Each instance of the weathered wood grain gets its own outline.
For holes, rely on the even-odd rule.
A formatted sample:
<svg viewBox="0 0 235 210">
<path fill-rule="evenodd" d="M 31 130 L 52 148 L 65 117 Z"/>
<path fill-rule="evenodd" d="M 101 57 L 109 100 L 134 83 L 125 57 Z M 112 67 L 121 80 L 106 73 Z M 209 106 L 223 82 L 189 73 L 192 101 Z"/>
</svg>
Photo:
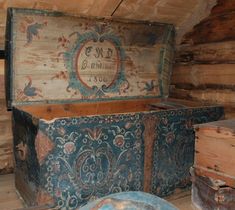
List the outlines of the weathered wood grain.
<svg viewBox="0 0 235 210">
<path fill-rule="evenodd" d="M 207 65 L 200 64 L 196 65 L 176 65 L 173 72 L 172 77 L 172 82 L 170 82 L 178 88 L 189 89 L 205 89 L 209 88 L 214 89 L 224 89 L 235 90 L 235 70 L 234 72 L 235 65 L 233 64 L 223 64 Z"/>
<path fill-rule="evenodd" d="M 91 103 L 85 103 L 63 104 L 46 104 L 34 106 L 18 106 L 18 108 L 30 114 L 36 118 L 42 118 L 48 120 L 53 120 L 54 118 L 63 117 L 82 116 L 103 115 L 119 113 L 134 112 L 148 111 L 159 110 L 165 110 L 175 108 L 173 107 L 169 108 L 163 103 L 175 104 L 179 104 L 186 107 L 197 107 L 203 105 L 198 102 L 188 101 L 176 99 L 167 99 L 163 100 L 157 99 L 146 99 L 142 100 L 138 99 L 139 100 L 135 100 L 123 101 L 125 100 Z"/>
<path fill-rule="evenodd" d="M 5 91 L 4 76 L 4 62 L 6 62 L 2 59 L 0 59 L 0 99 L 6 98 L 5 97 Z"/>
<path fill-rule="evenodd" d="M 14 183 L 14 174 L 8 174 L 4 175 L 0 175 L 0 200 L 1 198 L 0 205 L 0 209 L 5 210 L 16 209 L 23 208 L 23 203 L 17 194 L 16 191 Z"/>
<path fill-rule="evenodd" d="M 30 10 L 11 10 L 14 32 L 14 37 L 9 37 L 9 41 L 13 39 L 14 50 L 10 50 L 12 55 L 7 61 L 12 65 L 6 72 L 11 72 L 8 77 L 15 76 L 8 81 L 8 101 L 12 101 L 14 105 L 35 102 L 40 103 L 55 102 L 59 103 L 65 101 L 84 101 L 107 100 L 159 97 L 168 95 L 171 68 L 173 60 L 174 29 L 172 25 L 164 24 L 127 21 L 113 21 L 106 19 L 97 19 L 67 16 L 63 14 L 53 13 L 42 11 L 37 12 Z"/>
<path fill-rule="evenodd" d="M 235 104 L 234 90 L 218 90 L 214 89 L 196 90 L 197 89 L 192 90 L 188 90 L 180 88 L 171 87 L 171 96 L 176 98 L 192 100 L 200 101 L 204 101 L 214 103 L 228 105 L 230 104 L 231 105 Z"/>
<path fill-rule="evenodd" d="M 6 103 L 4 99 L 0 99 L 0 174 L 11 173 L 13 170 L 13 145 L 12 128 L 11 117 L 11 113 L 7 112 L 6 109 Z"/>
<path fill-rule="evenodd" d="M 93 0 L 79 0 L 79 2 L 75 0 L 68 1 L 69 3 L 65 0 L 52 0 L 48 1 L 34 0 L 29 1 L 25 0 L 18 1 L 16 0 L 2 0 L 0 3 L 0 49 L 4 49 L 4 42 L 6 10 L 9 7 L 44 9 L 56 11 L 60 11 L 72 14 L 80 15 L 106 17 L 131 18 L 137 20 L 147 20 L 174 24 L 177 28 L 179 36 L 180 37 L 203 18 L 206 17 L 211 7 L 215 4 L 216 0 L 191 0 L 186 2 L 181 0 L 149 0 L 145 1 L 135 0 L 101 0 L 97 1 Z M 121 3 L 119 7 L 117 6 Z"/>
<path fill-rule="evenodd" d="M 150 0 L 146 1 L 134 0 L 126 0 L 128 1 L 123 1 L 123 2 L 117 10 L 114 15 L 116 17 L 125 17 L 129 19 L 143 19 L 147 20 L 156 18 L 157 19 L 161 19 L 161 15 L 165 15 L 165 22 L 171 22 L 173 17 L 177 16 L 181 21 L 184 15 L 184 12 L 187 12 L 187 5 L 181 5 L 182 7 L 177 10 L 175 7 L 171 7 L 170 2 L 165 0 Z M 168 7 L 164 6 L 168 3 Z M 166 14 L 168 14 L 168 17 L 166 17 Z M 148 14 L 148 11 L 152 11 L 150 12 Z M 174 4 L 177 5 L 177 3 Z"/>
<path fill-rule="evenodd" d="M 195 148 L 195 159 L 194 166 L 197 174 L 197 171 L 200 176 L 206 176 L 210 177 L 214 179 L 219 179 L 226 183 L 223 184 L 231 187 L 235 187 L 235 170 L 232 166 L 235 160 L 235 120 L 226 120 L 224 121 L 213 122 L 195 126 L 195 133 L 196 137 Z"/>
<path fill-rule="evenodd" d="M 234 100 L 235 96 L 234 87 L 235 83 L 234 66 L 235 68 L 234 45 L 235 35 L 232 27 L 234 20 L 234 12 L 235 10 L 233 1 L 225 0 L 218 0 L 216 6 L 212 8 L 210 15 L 204 19 L 186 34 L 185 33 L 183 44 L 177 46 L 176 59 L 176 64 L 173 70 L 171 97 L 199 101 L 203 101 L 221 104 L 225 106 L 225 117 L 228 119 L 235 117 L 235 105 Z"/>
<path fill-rule="evenodd" d="M 216 42 L 226 41 L 235 39 L 235 31 L 233 30 L 233 26 L 235 23 L 235 11 L 232 12 L 209 17 L 200 22 L 199 24 L 194 27 L 192 31 L 188 33 L 183 37 L 182 42 L 184 44 L 188 43 L 191 44 L 198 44 Z"/>
<path fill-rule="evenodd" d="M 199 45 L 187 46 L 179 46 L 177 50 L 176 59 L 176 63 L 181 64 L 185 64 L 189 65 L 190 64 L 208 64 L 231 63 L 235 63 L 235 42 L 233 41 L 227 41 L 225 42 L 209 43 Z"/>
<path fill-rule="evenodd" d="M 113 11 L 119 2 L 119 0 L 102 0 L 98 1 L 92 0 L 84 0 L 77 2 L 76 0 L 72 0 L 68 2 L 62 0 L 56 1 L 57 0 L 43 1 L 34 0 L 30 1 L 24 0 L 19 1 L 15 0 L 6 0 L 5 3 L 4 7 L 10 7 L 29 8 L 40 9 L 53 10 L 62 11 L 74 14 L 84 14 L 92 16 L 110 16 L 110 15 Z"/>
<path fill-rule="evenodd" d="M 232 0 L 218 0 L 217 3 L 217 5 L 212 9 L 211 14 L 214 15 L 218 14 L 227 13 L 231 12 L 235 10 L 235 2 Z"/>
</svg>

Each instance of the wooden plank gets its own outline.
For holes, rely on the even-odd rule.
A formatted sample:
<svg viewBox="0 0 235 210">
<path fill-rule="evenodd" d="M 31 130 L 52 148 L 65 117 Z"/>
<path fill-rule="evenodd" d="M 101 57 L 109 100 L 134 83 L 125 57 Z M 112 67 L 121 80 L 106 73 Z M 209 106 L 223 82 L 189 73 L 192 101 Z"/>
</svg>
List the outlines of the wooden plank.
<svg viewBox="0 0 235 210">
<path fill-rule="evenodd" d="M 2 75 L 0 75 L 0 99 L 4 99 L 5 97 L 5 89 L 4 80 L 4 76 Z"/>
<path fill-rule="evenodd" d="M 13 171 L 13 140 L 12 136 L 7 137 L 6 135 L 3 139 L 1 134 L 0 136 L 0 174 L 12 173 Z"/>
<path fill-rule="evenodd" d="M 235 2 L 230 0 L 218 0 L 217 3 L 217 5 L 212 9 L 211 14 L 215 15 L 216 14 L 228 13 L 234 11 L 235 9 Z"/>
<path fill-rule="evenodd" d="M 235 31 L 232 26 L 235 24 L 235 13 L 234 11 L 232 12 L 218 15 L 209 17 L 210 18 L 205 19 L 193 28 L 193 30 L 186 34 L 183 38 L 182 44 L 183 43 L 184 44 L 188 43 L 195 44 L 209 43 L 214 42 L 218 42 L 230 40 L 234 40 L 235 35 Z"/>
<path fill-rule="evenodd" d="M 192 205 L 191 198 L 191 193 L 190 189 L 176 189 L 174 193 L 175 194 L 169 195 L 171 196 L 164 197 L 165 200 L 171 203 L 176 206 L 179 210 L 198 210 Z"/>
<path fill-rule="evenodd" d="M 201 175 L 208 176 L 214 179 L 219 179 L 225 182 L 225 184 L 231 187 L 235 187 L 235 168 L 230 166 L 235 162 L 235 135 L 234 137 L 235 131 L 235 120 L 226 120 L 219 123 L 208 123 L 202 126 L 198 125 L 196 126 L 195 131 L 196 138 L 195 145 L 195 158 L 194 167 L 199 171 Z"/>
<path fill-rule="evenodd" d="M 3 75 L 4 73 L 5 60 L 4 59 L 0 59 L 0 75 Z"/>
<path fill-rule="evenodd" d="M 41 1 L 37 0 L 33 0 L 29 1 L 25 0 L 21 0 L 20 2 L 16 0 L 11 0 L 6 2 L 6 6 L 10 7 L 27 8 L 41 9 L 48 10 L 61 11 L 73 14 L 83 14 L 91 16 L 110 16 L 117 4 L 118 4 L 119 0 L 102 0 L 98 1 L 94 0 L 82 0 L 78 2 L 75 0 L 71 0 L 68 5 L 67 1 L 61 0 Z"/>
<path fill-rule="evenodd" d="M 177 25 L 183 21 L 186 17 L 199 3 L 199 1 L 188 0 L 187 4 L 184 4 L 183 1 L 174 1 L 174 3 L 171 2 L 173 1 L 167 0 L 149 0 L 145 1 L 137 0 L 126 0 L 122 2 L 122 3 L 114 14 L 114 17 L 119 17 L 131 19 L 142 20 L 149 20 L 168 23 L 172 23 L 176 25 Z"/>
<path fill-rule="evenodd" d="M 4 60 L 2 59 L 0 59 L 0 99 L 6 98 L 5 97 L 5 91 L 4 76 Z"/>
<path fill-rule="evenodd" d="M 4 99 L 0 99 L 0 174 L 11 173 L 13 170 L 13 147 L 12 128 L 11 117 L 11 113 L 6 111 L 6 103 Z M 0 77 L 1 79 L 1 75 Z"/>
<path fill-rule="evenodd" d="M 4 210 L 11 209 L 18 209 L 23 207 L 23 203 L 22 202 L 18 196 L 15 190 L 14 181 L 14 174 L 9 174 L 5 175 L 0 175 L 0 198 L 1 200 L 0 205 L 0 209 Z"/>
<path fill-rule="evenodd" d="M 190 46 L 181 46 L 177 49 L 176 58 L 176 63 L 186 64 L 205 63 L 203 64 L 228 63 L 235 63 L 235 41 L 228 41 L 224 42 L 221 42 L 197 45 Z"/>
<path fill-rule="evenodd" d="M 179 88 L 188 89 L 204 89 L 208 88 L 219 89 L 228 89 L 235 90 L 235 81 L 234 79 L 235 75 L 235 70 L 234 72 L 235 65 L 233 64 L 222 64 L 210 65 L 206 65 L 200 64 L 202 65 L 176 65 L 173 72 L 172 79 L 172 84 Z"/>
<path fill-rule="evenodd" d="M 235 103 L 234 91 L 232 90 L 218 90 L 214 89 L 196 90 L 189 90 L 178 88 L 172 87 L 171 90 L 171 97 L 172 97 L 189 100 L 204 101 L 213 103 L 217 104 L 234 105 Z"/>
<path fill-rule="evenodd" d="M 5 41 L 5 31 L 6 15 L 6 11 L 4 8 L 3 10 L 0 4 L 0 50 L 3 50 L 4 49 Z"/>
<path fill-rule="evenodd" d="M 219 104 L 223 105 L 225 112 L 225 119 L 231 119 L 235 118 L 235 104 L 233 99 L 234 97 L 234 93 L 227 93 L 228 96 L 225 97 L 223 93 L 223 91 L 219 91 L 219 94 L 215 89 L 214 91 L 210 90 L 209 89 L 209 93 L 206 94 L 207 91 L 208 93 L 208 90 L 200 91 L 202 90 L 188 90 L 172 87 L 171 88 L 170 96 L 175 98 L 187 100 L 192 102 L 193 101 L 199 101 L 202 103 Z M 225 89 L 224 93 L 228 92 Z"/>
</svg>

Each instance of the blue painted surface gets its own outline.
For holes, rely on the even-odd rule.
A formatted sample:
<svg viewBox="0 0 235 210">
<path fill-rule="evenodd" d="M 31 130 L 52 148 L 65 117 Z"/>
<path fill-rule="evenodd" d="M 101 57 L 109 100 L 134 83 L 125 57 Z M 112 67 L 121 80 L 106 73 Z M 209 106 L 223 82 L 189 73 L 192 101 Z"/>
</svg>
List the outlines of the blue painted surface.
<svg viewBox="0 0 235 210">
<path fill-rule="evenodd" d="M 40 122 L 40 128 L 56 145 L 41 167 L 42 181 L 43 187 L 54 195 L 54 192 L 58 192 L 56 198 L 58 205 L 62 207 L 69 203 L 71 199 L 76 199 L 76 206 L 83 204 L 88 201 L 109 194 L 122 191 L 139 190 L 143 190 L 143 144 L 143 137 L 142 139 L 143 128 L 139 114 L 133 115 L 117 115 L 58 119 L 51 123 Z"/>
<path fill-rule="evenodd" d="M 147 193 L 141 192 L 122 192 L 120 193 L 116 193 L 105 197 L 94 201 L 89 203 L 86 205 L 80 208 L 80 210 L 88 210 L 93 209 L 93 210 L 97 209 L 102 210 L 116 210 L 120 209 L 131 210 L 174 210 L 178 209 L 172 205 L 164 200 L 156 196 Z"/>
<path fill-rule="evenodd" d="M 131 114 L 107 115 L 99 116 L 64 118 L 60 118 L 50 122 L 40 120 L 38 128 L 55 145 L 51 152 L 47 155 L 41 165 L 33 165 L 28 162 L 16 160 L 16 171 L 22 171 L 25 175 L 25 182 L 31 182 L 32 192 L 41 189 L 54 199 L 54 205 L 61 209 L 65 208 L 70 209 L 74 209 L 93 200 L 113 193 L 125 191 L 142 191 L 144 186 L 144 153 L 145 155 L 144 132 L 145 129 L 143 121 L 147 114 L 156 120 L 154 143 L 152 169 L 151 193 L 161 196 L 165 196 L 173 193 L 176 188 L 182 188 L 186 187 L 190 184 L 189 175 L 189 168 L 193 165 L 194 147 L 194 134 L 192 125 L 195 124 L 213 121 L 220 119 L 223 115 L 223 107 L 209 107 L 207 108 L 181 109 L 162 111 L 146 112 Z M 29 138 L 25 142 L 32 147 L 28 155 L 27 160 L 32 160 L 37 164 L 37 160 L 34 147 L 35 135 L 31 135 L 31 129 L 26 129 L 24 138 Z M 29 118 L 28 114 L 14 108 L 15 134 L 23 129 L 19 126 L 24 118 Z M 20 139 L 14 136 L 14 141 L 19 144 Z M 34 178 L 29 177 L 35 174 Z M 35 180 L 38 184 L 34 184 Z"/>
<path fill-rule="evenodd" d="M 221 118 L 222 112 L 222 108 L 208 108 L 183 109 L 172 110 L 159 112 L 157 114 L 159 121 L 156 127 L 154 132 L 158 134 L 154 142 L 153 157 L 152 179 L 151 192 L 152 193 L 162 197 L 169 195 L 169 193 L 174 191 L 177 188 L 183 188 L 188 186 L 192 183 L 190 183 L 189 169 L 192 165 L 194 161 L 194 151 L 195 137 L 193 127 L 194 124 L 198 124 L 217 120 Z"/>
</svg>

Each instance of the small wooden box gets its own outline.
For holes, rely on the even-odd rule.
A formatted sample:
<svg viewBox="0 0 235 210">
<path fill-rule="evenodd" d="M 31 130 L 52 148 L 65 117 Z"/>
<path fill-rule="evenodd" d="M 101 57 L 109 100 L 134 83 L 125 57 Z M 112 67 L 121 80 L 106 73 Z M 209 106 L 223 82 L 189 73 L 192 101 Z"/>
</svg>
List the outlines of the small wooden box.
<svg viewBox="0 0 235 210">
<path fill-rule="evenodd" d="M 196 125 L 195 128 L 196 139 L 195 148 L 195 161 L 194 166 L 197 173 L 201 175 L 210 177 L 214 179 L 218 179 L 225 182 L 226 185 L 233 187 L 235 187 L 235 166 L 234 168 L 235 160 L 235 120 L 224 120 L 204 124 Z"/>
<path fill-rule="evenodd" d="M 192 184 L 192 201 L 193 205 L 202 210 L 233 210 L 235 206 L 235 189 L 224 185 L 224 182 L 207 177 L 198 175 L 197 172 L 193 169 L 191 170 Z"/>
</svg>

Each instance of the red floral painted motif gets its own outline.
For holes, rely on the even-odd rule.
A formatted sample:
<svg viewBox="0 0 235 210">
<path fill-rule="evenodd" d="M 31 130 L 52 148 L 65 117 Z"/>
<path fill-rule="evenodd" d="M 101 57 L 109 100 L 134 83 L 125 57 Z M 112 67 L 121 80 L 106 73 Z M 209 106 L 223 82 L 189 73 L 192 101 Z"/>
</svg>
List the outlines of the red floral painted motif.
<svg viewBox="0 0 235 210">
<path fill-rule="evenodd" d="M 76 149 L 75 144 L 72 142 L 68 142 L 64 144 L 64 150 L 63 150 L 65 154 L 72 154 Z"/>
<path fill-rule="evenodd" d="M 40 165 L 41 165 L 46 157 L 54 147 L 54 144 L 46 135 L 39 131 L 39 132 L 36 138 L 35 143 L 36 151 L 38 160 Z"/>
<path fill-rule="evenodd" d="M 114 140 L 113 142 L 115 146 L 119 147 L 123 147 L 125 142 L 125 140 L 123 136 L 121 135 L 117 135 Z"/>
</svg>

